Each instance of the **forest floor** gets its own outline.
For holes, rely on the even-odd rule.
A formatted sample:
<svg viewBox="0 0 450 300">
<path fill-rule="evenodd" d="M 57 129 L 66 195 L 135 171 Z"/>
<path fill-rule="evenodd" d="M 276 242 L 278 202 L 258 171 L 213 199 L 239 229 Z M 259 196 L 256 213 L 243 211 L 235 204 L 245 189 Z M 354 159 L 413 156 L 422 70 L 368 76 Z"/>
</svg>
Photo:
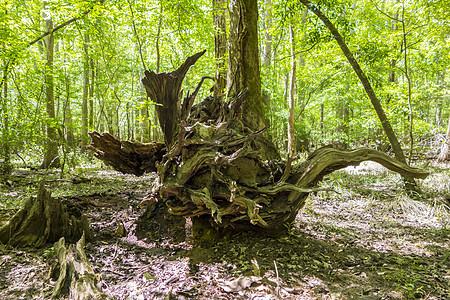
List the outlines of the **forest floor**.
<svg viewBox="0 0 450 300">
<path fill-rule="evenodd" d="M 422 200 L 411 200 L 402 190 L 400 177 L 373 163 L 365 163 L 358 167 L 350 167 L 332 174 L 323 181 L 322 185 L 334 188 L 336 192 L 321 192 L 311 195 L 306 205 L 292 224 L 285 224 L 287 230 L 274 237 L 246 232 L 230 234 L 211 240 L 206 237 L 193 243 L 189 225 L 177 217 L 146 223 L 146 210 L 138 205 L 150 189 L 155 178 L 152 174 L 141 177 L 126 175 L 106 169 L 77 169 L 60 180 L 58 172 L 18 169 L 8 178 L 0 182 L 0 225 L 4 224 L 18 209 L 22 201 L 36 193 L 39 182 L 44 179 L 49 190 L 69 206 L 79 207 L 89 218 L 93 235 L 85 250 L 95 272 L 102 275 L 102 292 L 118 299 L 400 299 L 411 298 L 434 299 L 450 299 L 450 170 L 448 165 L 428 166 L 433 175 L 419 183 L 425 195 Z M 49 276 L 50 267 L 54 262 L 52 244 L 41 249 L 0 247 L 0 299 L 49 299 L 55 282 Z M 118 224 L 123 224 L 126 230 L 125 238 L 117 235 Z"/>
</svg>

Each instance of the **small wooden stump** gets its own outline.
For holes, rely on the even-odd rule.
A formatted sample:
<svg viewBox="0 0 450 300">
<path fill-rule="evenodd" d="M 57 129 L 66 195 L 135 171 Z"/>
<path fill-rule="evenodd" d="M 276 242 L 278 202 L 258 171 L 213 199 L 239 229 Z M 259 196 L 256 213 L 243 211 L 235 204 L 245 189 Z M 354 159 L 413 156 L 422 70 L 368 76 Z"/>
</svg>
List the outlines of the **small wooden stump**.
<svg viewBox="0 0 450 300">
<path fill-rule="evenodd" d="M 83 234 L 80 240 L 75 244 L 71 244 L 66 248 L 64 237 L 54 244 L 54 249 L 58 262 L 57 266 L 52 271 L 53 274 L 58 274 L 58 278 L 51 298 L 66 297 L 70 299 L 104 299 L 111 298 L 102 292 L 98 286 L 101 280 L 100 275 L 95 274 L 84 251 L 85 243 L 85 236 Z"/>
</svg>

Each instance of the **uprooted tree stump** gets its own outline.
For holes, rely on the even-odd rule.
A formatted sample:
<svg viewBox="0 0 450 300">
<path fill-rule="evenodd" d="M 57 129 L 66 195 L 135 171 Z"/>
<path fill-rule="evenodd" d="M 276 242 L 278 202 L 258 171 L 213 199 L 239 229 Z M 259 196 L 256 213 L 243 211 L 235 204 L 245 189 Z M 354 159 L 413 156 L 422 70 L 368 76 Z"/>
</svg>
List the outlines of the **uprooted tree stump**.
<svg viewBox="0 0 450 300">
<path fill-rule="evenodd" d="M 186 217 L 204 216 L 209 219 L 211 224 L 220 228 L 228 228 L 242 230 L 262 229 L 266 231 L 276 231 L 284 228 L 284 224 L 293 221 L 310 193 L 319 190 L 316 185 L 324 176 L 337 170 L 369 160 L 377 162 L 389 169 L 403 175 L 421 178 L 428 177 L 428 172 L 403 164 L 381 152 L 366 148 L 347 151 L 326 147 L 317 150 L 305 161 L 296 165 L 281 160 L 278 151 L 273 143 L 262 130 L 253 132 L 242 120 L 242 107 L 247 95 L 246 89 L 226 103 L 210 97 L 192 107 L 193 97 L 188 95 L 181 104 L 180 86 L 187 70 L 204 52 L 191 56 L 176 72 L 156 74 L 148 71 L 142 82 L 152 100 L 163 105 L 165 112 L 158 105 L 157 110 L 165 137 L 165 148 L 158 146 L 158 151 L 153 150 L 156 144 L 143 144 L 115 140 L 110 134 L 90 133 L 92 140 L 91 148 L 95 151 L 96 156 L 120 171 L 137 175 L 156 170 L 159 177 L 146 203 L 165 203 L 170 213 Z M 146 153 L 156 153 L 150 160 Z"/>
<path fill-rule="evenodd" d="M 54 242 L 63 237 L 69 240 L 76 241 L 84 234 L 88 240 L 90 237 L 89 223 L 85 215 L 77 216 L 69 215 L 60 200 L 52 197 L 50 192 L 45 189 L 44 183 L 40 183 L 37 197 L 32 197 L 27 200 L 19 211 L 11 218 L 7 224 L 0 228 L 0 243 L 22 247 L 29 246 L 40 247 L 49 242 Z"/>
</svg>

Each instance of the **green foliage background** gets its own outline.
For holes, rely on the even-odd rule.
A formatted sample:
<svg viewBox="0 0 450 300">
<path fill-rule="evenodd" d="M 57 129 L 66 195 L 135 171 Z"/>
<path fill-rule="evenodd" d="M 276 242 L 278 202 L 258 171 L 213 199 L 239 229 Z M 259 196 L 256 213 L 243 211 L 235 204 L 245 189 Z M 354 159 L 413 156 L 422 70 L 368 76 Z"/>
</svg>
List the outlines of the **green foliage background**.
<svg viewBox="0 0 450 300">
<path fill-rule="evenodd" d="M 43 33 L 43 0 L 9 0 L 0 2 L 0 62 L 3 76 L 1 95 L 0 147 L 3 156 L 7 157 L 6 148 L 14 162 L 37 163 L 42 156 L 46 137 L 45 126 L 53 126 L 59 130 L 60 145 L 66 145 L 67 132 L 73 130 L 77 141 L 67 149 L 77 154 L 80 140 L 83 84 L 83 72 L 90 61 L 94 67 L 93 98 L 94 123 L 88 130 L 108 131 L 121 139 L 147 141 L 161 139 L 156 129 L 146 133 L 142 125 L 155 127 L 154 105 L 145 95 L 139 83 L 144 71 L 139 52 L 141 51 L 147 68 L 157 70 L 156 44 L 159 40 L 160 58 L 160 72 L 168 72 L 179 66 L 187 56 L 205 49 L 206 53 L 189 72 L 184 83 L 184 93 L 193 89 L 202 76 L 215 74 L 214 49 L 214 34 L 212 1 L 200 0 L 163 0 L 46 1 L 45 12 L 50 15 L 55 26 L 91 10 L 77 21 L 55 32 L 55 59 L 54 63 L 56 119 L 48 119 L 45 109 L 45 51 L 42 41 L 28 45 Z M 426 147 L 438 149 L 447 125 L 450 103 L 450 76 L 448 70 L 450 59 L 450 4 L 448 0 L 428 1 L 320 1 L 314 2 L 331 20 L 339 30 L 374 87 L 404 147 L 408 146 L 408 91 L 403 58 L 405 48 L 402 41 L 401 23 L 394 31 L 392 16 L 403 18 L 407 35 L 407 62 L 412 84 L 412 102 L 415 121 L 413 131 L 417 153 L 422 153 Z M 387 143 L 376 115 L 358 79 L 325 26 L 310 12 L 304 23 L 302 19 L 304 8 L 299 2 L 290 0 L 260 0 L 260 52 L 270 36 L 272 41 L 272 65 L 261 65 L 262 89 L 271 99 L 265 110 L 271 122 L 271 135 L 282 151 L 286 146 L 288 109 L 285 91 L 285 83 L 290 67 L 290 43 L 288 29 L 291 21 L 295 24 L 298 59 L 296 90 L 296 133 L 303 144 L 310 148 L 337 141 L 354 146 L 367 145 L 387 150 Z M 210 94 L 210 86 L 205 84 L 198 98 L 202 99 Z M 390 72 L 396 73 L 396 82 L 388 82 Z M 71 125 L 63 120 L 68 113 L 72 119 Z M 91 40 L 85 49 L 85 36 Z M 133 22 L 141 45 L 134 33 Z M 272 25 L 268 25 L 269 11 Z M 69 103 L 71 111 L 64 111 Z M 396 60 L 395 68 L 389 63 Z M 148 107 L 148 115 L 142 113 Z"/>
</svg>

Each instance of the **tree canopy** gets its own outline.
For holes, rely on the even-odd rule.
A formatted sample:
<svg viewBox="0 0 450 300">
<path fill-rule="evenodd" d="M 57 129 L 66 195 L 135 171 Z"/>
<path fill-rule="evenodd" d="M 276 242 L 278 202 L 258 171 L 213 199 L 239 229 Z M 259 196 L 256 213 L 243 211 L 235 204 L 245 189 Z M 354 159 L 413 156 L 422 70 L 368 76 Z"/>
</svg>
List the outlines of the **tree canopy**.
<svg viewBox="0 0 450 300">
<path fill-rule="evenodd" d="M 205 54 L 191 70 L 182 87 L 183 93 L 192 92 L 202 76 L 214 76 L 220 58 L 226 63 L 227 57 L 215 58 L 214 35 L 221 30 L 229 34 L 229 23 L 221 29 L 214 25 L 213 18 L 226 2 L 179 0 L 155 1 L 25 1 L 10 1 L 0 3 L 1 42 L 0 59 L 2 65 L 1 88 L 1 139 L 2 159 L 29 162 L 43 156 L 48 138 L 46 128 L 54 129 L 60 153 L 73 154 L 85 148 L 88 130 L 106 131 L 122 139 L 149 141 L 162 141 L 162 134 L 157 124 L 155 109 L 157 105 L 146 95 L 140 83 L 145 68 L 159 72 L 167 72 L 176 69 L 186 57 L 203 50 Z M 446 67 L 449 63 L 449 26 L 448 0 L 430 2 L 366 1 L 320 1 L 312 2 L 336 27 L 369 81 L 408 156 L 421 154 L 425 148 L 436 152 L 443 141 L 449 113 L 449 75 Z M 267 0 L 258 2 L 259 53 L 262 91 L 265 115 L 270 122 L 270 134 L 280 149 L 287 149 L 287 127 L 289 111 L 287 98 L 292 56 L 289 24 L 294 24 L 297 67 L 293 93 L 294 109 L 294 133 L 299 151 L 331 143 L 341 143 L 351 146 L 365 145 L 388 151 L 389 143 L 375 112 L 362 87 L 335 38 L 315 14 L 307 11 L 301 1 Z M 54 116 L 48 114 L 45 108 L 49 71 L 53 77 Z M 53 35 L 54 45 L 52 68 L 47 62 L 45 38 Z M 197 100 L 209 96 L 212 83 L 204 83 Z M 49 18 L 53 21 L 53 30 L 44 25 Z"/>
</svg>

